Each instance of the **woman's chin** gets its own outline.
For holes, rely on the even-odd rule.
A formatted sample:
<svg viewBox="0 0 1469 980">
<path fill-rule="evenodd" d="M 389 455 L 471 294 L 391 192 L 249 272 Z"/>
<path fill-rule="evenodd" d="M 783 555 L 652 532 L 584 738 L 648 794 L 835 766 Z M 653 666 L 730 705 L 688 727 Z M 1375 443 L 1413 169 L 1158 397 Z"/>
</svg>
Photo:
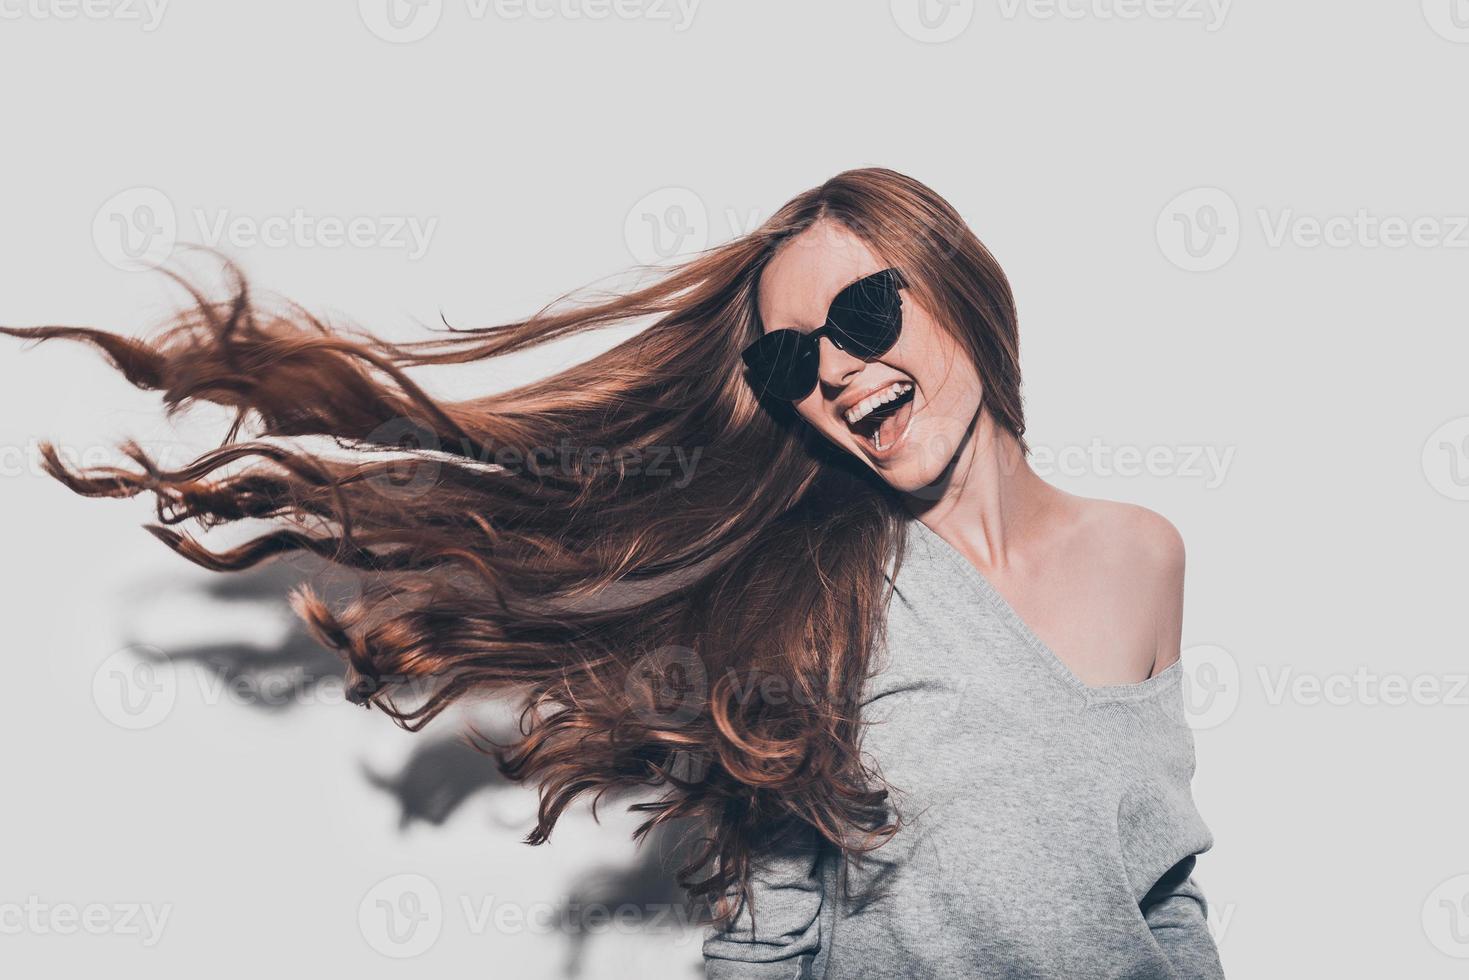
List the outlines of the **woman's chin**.
<svg viewBox="0 0 1469 980">
<path fill-rule="evenodd" d="M 888 460 L 881 466 L 868 463 L 888 485 L 897 491 L 907 494 L 918 493 L 933 485 L 943 475 L 943 467 L 928 466 L 917 454 L 905 453 Z"/>
</svg>

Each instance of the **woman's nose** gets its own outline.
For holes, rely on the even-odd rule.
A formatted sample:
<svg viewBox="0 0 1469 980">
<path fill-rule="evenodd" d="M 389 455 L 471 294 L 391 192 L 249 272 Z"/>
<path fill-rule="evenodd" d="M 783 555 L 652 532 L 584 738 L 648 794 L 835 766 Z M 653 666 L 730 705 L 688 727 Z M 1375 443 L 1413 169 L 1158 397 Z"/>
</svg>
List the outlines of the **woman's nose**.
<svg viewBox="0 0 1469 980">
<path fill-rule="evenodd" d="M 835 345 L 829 337 L 821 337 L 818 342 L 819 358 L 819 378 L 826 386 L 839 388 L 845 386 L 862 370 L 866 362 Z"/>
</svg>

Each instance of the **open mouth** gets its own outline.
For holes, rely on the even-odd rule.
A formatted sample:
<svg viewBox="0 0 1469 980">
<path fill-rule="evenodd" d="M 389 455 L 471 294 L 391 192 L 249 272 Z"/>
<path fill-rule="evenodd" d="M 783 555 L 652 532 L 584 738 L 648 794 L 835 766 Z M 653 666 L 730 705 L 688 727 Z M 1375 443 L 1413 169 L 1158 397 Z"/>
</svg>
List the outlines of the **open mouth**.
<svg viewBox="0 0 1469 980">
<path fill-rule="evenodd" d="M 893 448 L 906 429 L 911 415 L 915 386 L 910 382 L 896 382 L 850 409 L 845 416 L 849 429 L 875 453 L 882 453 Z"/>
</svg>

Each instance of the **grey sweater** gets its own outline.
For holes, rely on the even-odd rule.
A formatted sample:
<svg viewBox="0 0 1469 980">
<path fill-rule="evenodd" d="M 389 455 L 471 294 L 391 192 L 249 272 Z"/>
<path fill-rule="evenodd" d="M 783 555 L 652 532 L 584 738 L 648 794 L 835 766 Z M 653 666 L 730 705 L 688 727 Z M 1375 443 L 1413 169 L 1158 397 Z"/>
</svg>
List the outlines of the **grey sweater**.
<svg viewBox="0 0 1469 980">
<path fill-rule="evenodd" d="M 1192 875 L 1195 857 L 1213 842 L 1191 798 L 1194 742 L 1184 716 L 1178 663 L 1140 684 L 1088 687 L 1035 635 L 972 563 L 926 526 L 914 520 L 888 615 L 887 642 L 863 695 L 864 753 L 882 772 L 908 825 L 842 879 L 834 850 L 810 834 L 757 854 L 753 919 L 748 907 L 722 932 L 710 932 L 703 946 L 709 980 L 756 978 L 1173 978 L 1208 980 L 1224 976 L 1205 918 L 1205 900 Z"/>
</svg>

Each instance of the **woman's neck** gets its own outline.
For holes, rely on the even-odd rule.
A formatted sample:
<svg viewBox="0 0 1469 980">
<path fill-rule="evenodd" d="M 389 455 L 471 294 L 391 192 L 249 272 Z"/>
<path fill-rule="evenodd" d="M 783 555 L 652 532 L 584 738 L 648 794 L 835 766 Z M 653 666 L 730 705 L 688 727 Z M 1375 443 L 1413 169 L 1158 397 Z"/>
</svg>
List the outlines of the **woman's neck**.
<svg viewBox="0 0 1469 980">
<path fill-rule="evenodd" d="M 924 524 L 988 569 L 1000 570 L 1005 567 L 1012 551 L 1039 529 L 1044 515 L 1064 494 L 1041 479 L 1032 469 L 1015 436 L 997 427 L 988 411 L 980 410 L 966 432 L 965 442 L 940 480 L 907 496 L 907 506 Z"/>
</svg>

